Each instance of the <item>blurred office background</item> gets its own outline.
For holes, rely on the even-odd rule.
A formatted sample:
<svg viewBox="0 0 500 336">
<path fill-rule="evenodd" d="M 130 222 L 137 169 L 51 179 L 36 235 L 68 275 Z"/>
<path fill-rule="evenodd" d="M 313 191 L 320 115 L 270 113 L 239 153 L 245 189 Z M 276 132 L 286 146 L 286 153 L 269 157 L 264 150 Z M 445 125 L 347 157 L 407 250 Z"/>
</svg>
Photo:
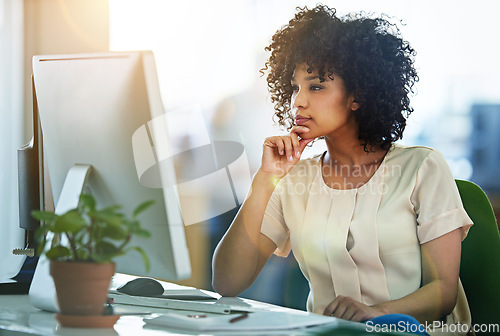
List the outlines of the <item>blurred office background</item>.
<svg viewBox="0 0 500 336">
<path fill-rule="evenodd" d="M 191 0 L 0 0 L 0 98 L 1 113 L 0 150 L 2 169 L 0 176 L 0 215 L 2 224 L 13 237 L 19 234 L 6 226 L 17 220 L 15 172 L 16 168 L 15 149 L 28 141 L 31 136 L 31 91 L 30 86 L 31 56 L 40 54 L 151 49 L 155 54 L 165 110 L 195 105 L 202 111 L 201 116 L 213 141 L 235 141 L 244 145 L 252 175 L 258 169 L 263 139 L 280 131 L 272 122 L 273 109 L 267 97 L 266 82 L 259 72 L 267 56 L 264 50 L 274 32 L 294 16 L 296 6 L 313 6 L 319 1 L 271 0 Z M 416 65 L 420 77 L 412 104 L 416 111 L 410 116 L 402 144 L 433 146 L 444 154 L 455 177 L 475 181 L 488 193 L 498 217 L 500 213 L 500 181 L 498 168 L 500 160 L 500 74 L 498 34 L 500 30 L 498 15 L 500 3 L 488 0 L 465 1 L 347 0 L 323 0 L 324 4 L 336 7 L 340 14 L 359 11 L 388 14 L 400 28 L 402 35 L 417 50 Z M 210 260 L 215 245 L 227 228 L 237 209 L 207 221 L 186 227 L 193 262 L 194 276 L 187 284 L 210 289 Z M 294 260 L 273 257 L 255 285 L 241 296 L 288 305 L 282 294 L 288 271 L 293 268 Z M 311 151 L 320 150 L 320 142 Z"/>
</svg>

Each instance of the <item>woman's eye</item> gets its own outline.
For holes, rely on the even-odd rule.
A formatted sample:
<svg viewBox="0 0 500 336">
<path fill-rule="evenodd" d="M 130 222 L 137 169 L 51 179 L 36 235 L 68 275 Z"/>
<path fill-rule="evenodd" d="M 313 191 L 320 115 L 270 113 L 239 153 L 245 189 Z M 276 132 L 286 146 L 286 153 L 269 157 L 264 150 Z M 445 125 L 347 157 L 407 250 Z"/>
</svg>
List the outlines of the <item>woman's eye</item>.
<svg viewBox="0 0 500 336">
<path fill-rule="evenodd" d="M 323 87 L 319 85 L 311 85 L 310 88 L 311 91 L 319 91 L 319 90 L 323 89 Z"/>
</svg>

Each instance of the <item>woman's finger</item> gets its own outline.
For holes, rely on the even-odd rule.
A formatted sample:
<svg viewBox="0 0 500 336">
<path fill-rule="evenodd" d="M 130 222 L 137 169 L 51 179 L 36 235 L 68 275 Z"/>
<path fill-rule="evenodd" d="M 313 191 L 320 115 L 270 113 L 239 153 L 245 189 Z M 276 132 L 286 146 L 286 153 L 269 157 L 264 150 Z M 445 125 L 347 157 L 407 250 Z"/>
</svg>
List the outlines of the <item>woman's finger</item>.
<svg viewBox="0 0 500 336">
<path fill-rule="evenodd" d="M 309 128 L 305 126 L 298 126 L 296 125 L 295 127 L 294 125 L 290 131 L 292 133 L 296 133 L 298 134 L 305 133 L 309 132 Z"/>
<path fill-rule="evenodd" d="M 339 302 L 339 297 L 337 297 L 329 304 L 328 304 L 323 313 L 323 315 L 327 315 L 330 316 L 334 313 L 338 306 L 340 301 Z"/>
<path fill-rule="evenodd" d="M 281 138 L 284 144 L 285 150 L 285 154 L 288 161 L 293 161 L 294 154 L 292 140 L 290 136 L 282 136 Z"/>
<path fill-rule="evenodd" d="M 316 139 L 312 138 L 310 139 L 302 139 L 299 141 L 300 147 L 301 152 L 305 149 L 306 145 L 315 140 Z"/>
<path fill-rule="evenodd" d="M 267 147 L 277 150 L 277 152 L 280 154 L 278 155 L 283 155 L 285 151 L 285 146 L 283 140 L 278 136 L 274 136 L 272 137 L 266 138 L 265 143 L 264 141 L 264 146 Z"/>
<path fill-rule="evenodd" d="M 298 135 L 295 133 L 291 132 L 290 135 L 291 140 L 293 149 L 294 156 L 297 158 L 300 158 L 301 152 L 300 143 Z"/>
<path fill-rule="evenodd" d="M 357 306 L 352 302 L 348 303 L 346 303 L 346 308 L 344 312 L 341 317 L 343 319 L 348 320 L 352 320 L 358 311 Z"/>
<path fill-rule="evenodd" d="M 309 132 L 309 128 L 308 128 L 304 126 L 293 126 L 290 132 L 290 136 L 292 137 L 294 148 L 294 153 L 297 158 L 300 158 L 300 156 L 306 144 L 312 141 L 312 138 L 309 142 L 308 140 L 303 146 L 301 141 L 306 139 L 302 139 L 299 136 L 308 132 Z"/>
</svg>

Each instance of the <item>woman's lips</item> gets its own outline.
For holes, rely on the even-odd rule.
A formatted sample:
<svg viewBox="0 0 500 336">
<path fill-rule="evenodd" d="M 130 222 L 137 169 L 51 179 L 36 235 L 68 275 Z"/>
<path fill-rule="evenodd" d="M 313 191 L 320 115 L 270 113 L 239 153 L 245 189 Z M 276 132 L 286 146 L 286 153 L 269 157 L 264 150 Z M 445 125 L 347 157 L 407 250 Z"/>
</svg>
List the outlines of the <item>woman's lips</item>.
<svg viewBox="0 0 500 336">
<path fill-rule="evenodd" d="M 312 118 L 308 118 L 300 115 L 298 115 L 295 117 L 295 121 L 297 125 L 301 125 L 305 123 L 311 119 Z"/>
</svg>

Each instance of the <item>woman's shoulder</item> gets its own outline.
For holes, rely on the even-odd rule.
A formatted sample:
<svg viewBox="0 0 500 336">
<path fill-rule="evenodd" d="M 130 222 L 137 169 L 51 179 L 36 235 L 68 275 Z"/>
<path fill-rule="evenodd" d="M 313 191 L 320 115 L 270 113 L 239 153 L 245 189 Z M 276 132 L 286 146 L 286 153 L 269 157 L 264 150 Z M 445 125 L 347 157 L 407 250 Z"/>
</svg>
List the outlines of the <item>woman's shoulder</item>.
<svg viewBox="0 0 500 336">
<path fill-rule="evenodd" d="M 443 155 L 436 149 L 424 146 L 408 146 L 399 144 L 393 145 L 389 153 L 386 158 L 386 166 L 388 171 L 398 174 L 394 176 L 404 175 L 408 177 L 415 176 L 426 176 L 440 174 L 444 173 L 445 171 L 447 175 L 450 170 L 449 166 Z"/>
<path fill-rule="evenodd" d="M 394 143 L 389 151 L 389 153 L 387 156 L 388 162 L 396 163 L 403 161 L 408 164 L 409 163 L 413 163 L 419 165 L 427 159 L 442 161 L 444 161 L 442 154 L 437 150 L 433 148 L 425 146 L 413 145 L 412 146 Z"/>
</svg>

